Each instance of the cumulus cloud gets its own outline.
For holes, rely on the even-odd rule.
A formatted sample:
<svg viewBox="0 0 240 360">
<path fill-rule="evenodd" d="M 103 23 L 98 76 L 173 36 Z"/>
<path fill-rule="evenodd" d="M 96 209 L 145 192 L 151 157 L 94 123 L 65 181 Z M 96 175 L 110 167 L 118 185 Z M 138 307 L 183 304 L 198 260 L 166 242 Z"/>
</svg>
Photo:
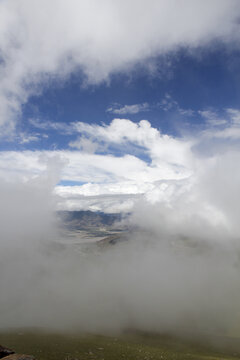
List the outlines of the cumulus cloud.
<svg viewBox="0 0 240 360">
<path fill-rule="evenodd" d="M 0 67 L 1 78 L 0 95 L 1 111 L 0 115 L 1 131 L 11 131 L 14 127 L 14 122 L 21 112 L 21 105 L 26 102 L 31 94 L 39 94 L 43 86 L 51 79 L 57 79 L 64 80 L 72 72 L 81 70 L 85 78 L 85 83 L 92 83 L 96 84 L 109 78 L 114 73 L 129 70 L 137 63 L 143 64 L 145 60 L 176 50 L 180 47 L 195 48 L 207 44 L 215 39 L 228 43 L 238 40 L 240 7 L 238 0 L 211 0 L 206 3 L 198 0 L 164 1 L 113 1 L 105 0 L 100 3 L 94 0 L 89 2 L 73 0 L 69 1 L 45 1 L 20 0 L 9 1 L 3 0 L 0 5 L 0 54 L 1 58 Z"/>
<path fill-rule="evenodd" d="M 203 169 L 218 154 L 223 154 L 229 151 L 239 151 L 239 146 L 235 142 L 239 129 L 230 115 L 226 120 L 226 124 L 210 125 L 193 137 L 178 138 L 163 134 L 157 129 L 152 127 L 146 119 L 136 123 L 127 119 L 115 119 L 108 125 L 104 124 L 100 125 L 79 122 L 69 124 L 68 129 L 73 133 L 82 135 L 70 144 L 78 150 L 72 151 L 68 150 L 40 151 L 24 151 L 20 152 L 8 151 L 0 152 L 0 177 L 6 180 L 15 178 L 22 182 L 35 178 L 45 171 L 47 161 L 57 155 L 65 162 L 61 172 L 61 181 L 81 182 L 83 185 L 65 187 L 60 185 L 56 186 L 55 193 L 59 195 L 58 209 L 81 209 L 102 210 L 106 212 L 131 211 L 138 198 L 143 198 L 152 204 L 162 201 L 169 204 L 178 192 L 183 192 L 194 184 L 199 175 L 197 169 Z M 233 116 L 238 116 L 236 108 Z M 214 120 L 218 119 L 214 112 Z"/>
<path fill-rule="evenodd" d="M 70 187 L 69 200 L 71 200 L 71 192 L 79 191 L 79 195 L 87 196 L 98 195 L 100 187 L 106 194 L 118 195 L 122 193 L 123 197 L 127 194 L 139 194 L 143 193 L 148 189 L 152 189 L 154 183 L 160 179 L 180 179 L 190 175 L 191 170 L 183 168 L 179 170 L 175 165 L 168 164 L 165 162 L 154 165 L 148 164 L 144 161 L 134 156 L 126 155 L 121 157 L 117 157 L 110 155 L 99 155 L 83 153 L 78 151 L 38 151 L 34 152 L 30 151 L 18 152 L 5 152 L 0 154 L 0 176 L 6 180 L 13 178 L 22 181 L 34 178 L 46 170 L 46 159 L 50 159 L 57 155 L 66 163 L 61 173 L 61 179 L 64 180 L 88 183 L 89 188 L 83 185 L 80 188 Z M 116 197 L 116 212 L 117 210 L 117 204 L 120 197 Z M 101 209 L 101 198 L 99 198 L 99 209 Z M 81 199 L 79 199 L 79 207 L 82 208 Z M 99 185 L 90 187 L 91 183 Z M 60 189 L 56 191 L 61 195 Z"/>
<path fill-rule="evenodd" d="M 127 119 L 114 119 L 109 126 L 92 125 L 81 122 L 75 123 L 76 130 L 78 131 L 112 143 L 121 144 L 128 143 L 126 142 L 134 143 L 146 149 L 153 162 L 161 160 L 163 163 L 167 158 L 167 162 L 177 165 L 186 165 L 191 160 L 189 156 L 189 147 L 191 146 L 191 142 L 186 141 L 186 142 L 161 133 L 157 129 L 152 127 L 150 123 L 146 120 L 142 120 L 138 123 L 135 123 Z"/>
<path fill-rule="evenodd" d="M 75 151 L 66 150 L 56 151 L 24 151 L 20 152 L 8 151 L 0 153 L 0 177 L 8 179 L 10 174 L 20 180 L 32 179 L 46 170 L 46 161 L 57 155 L 66 163 L 61 172 L 61 180 L 87 183 L 79 187 L 70 187 L 68 193 L 69 201 L 61 201 L 59 207 L 77 208 L 77 202 L 82 209 L 82 197 L 99 196 L 98 208 L 110 212 L 102 202 L 104 196 L 112 196 L 111 207 L 118 211 L 117 206 L 121 195 L 124 203 L 126 199 L 126 211 L 129 211 L 137 196 L 153 191 L 159 181 L 178 180 L 187 178 L 192 174 L 194 166 L 194 159 L 191 152 L 192 140 L 174 138 L 162 133 L 145 120 L 135 123 L 127 119 L 115 119 L 108 125 L 91 125 L 80 122 L 69 124 L 77 133 L 81 133 L 81 137 L 71 142 L 71 146 L 79 149 Z M 61 196 L 68 190 L 58 186 L 55 191 Z M 112 200 L 116 196 L 114 207 Z M 159 196 L 164 193 L 160 191 Z M 129 201 L 131 195 L 133 200 Z M 125 205 L 121 205 L 122 210 Z"/>
</svg>

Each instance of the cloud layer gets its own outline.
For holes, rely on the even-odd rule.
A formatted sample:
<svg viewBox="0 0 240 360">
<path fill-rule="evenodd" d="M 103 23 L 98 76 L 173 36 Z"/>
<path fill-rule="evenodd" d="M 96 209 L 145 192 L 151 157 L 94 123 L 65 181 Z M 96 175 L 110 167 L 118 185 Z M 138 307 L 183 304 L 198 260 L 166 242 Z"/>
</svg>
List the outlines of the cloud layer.
<svg viewBox="0 0 240 360">
<path fill-rule="evenodd" d="M 145 120 L 135 123 L 127 119 L 115 119 L 108 125 L 91 125 L 80 122 L 65 125 L 68 130 L 77 134 L 82 134 L 69 144 L 79 150 L 44 151 L 0 152 L 0 176 L 7 181 L 10 175 L 22 182 L 32 179 L 46 170 L 48 162 L 56 156 L 60 157 L 64 164 L 61 174 L 61 180 L 83 184 L 76 186 L 57 186 L 55 192 L 62 197 L 59 207 L 71 209 L 88 208 L 92 210 L 102 210 L 110 212 L 129 211 L 135 202 L 136 197 L 148 193 L 149 199 L 151 194 L 157 187 L 159 192 L 158 196 L 164 196 L 167 181 L 186 179 L 192 175 L 194 167 L 194 158 L 191 152 L 192 140 L 174 138 L 163 134 L 158 130 L 152 127 L 150 123 Z"/>
<path fill-rule="evenodd" d="M 48 162 L 58 156 L 63 164 L 60 176 L 61 183 L 55 187 L 55 192 L 59 197 L 58 208 L 74 210 L 81 209 L 100 210 L 108 212 L 131 211 L 138 199 L 145 198 L 149 203 L 168 202 L 173 200 L 178 192 L 183 193 L 194 185 L 202 172 L 207 171 L 208 167 L 216 162 L 225 154 L 239 152 L 239 147 L 236 141 L 239 128 L 237 121 L 239 113 L 237 109 L 228 109 L 225 117 L 220 118 L 212 111 L 202 111 L 201 116 L 207 117 L 207 125 L 193 137 L 178 138 L 163 134 L 155 128 L 146 120 L 135 123 L 127 119 L 115 119 L 108 125 L 92 125 L 80 122 L 67 124 L 47 123 L 36 123 L 36 126 L 42 126 L 45 130 L 49 128 L 75 135 L 76 139 L 70 142 L 70 146 L 75 150 L 33 151 L 24 151 L 20 152 L 8 151 L 0 152 L 0 175 L 3 180 L 12 182 L 13 178 L 21 182 L 33 179 L 46 171 Z"/>
<path fill-rule="evenodd" d="M 73 330 L 100 333 L 119 331 L 130 328 L 151 331 L 167 332 L 182 335 L 189 332 L 199 340 L 201 334 L 239 335 L 239 252 L 239 190 L 240 170 L 235 166 L 240 160 L 239 152 L 232 152 L 201 163 L 195 182 L 189 186 L 188 181 L 173 181 L 169 192 L 166 183 L 163 191 L 168 192 L 167 201 L 157 195 L 161 188 L 161 184 L 155 187 L 155 203 L 146 198 L 138 198 L 128 223 L 132 230 L 128 241 L 98 252 L 81 253 L 81 250 L 68 239 L 62 238 L 54 225 L 53 211 L 57 200 L 52 194 L 54 183 L 58 181 L 63 164 L 57 156 L 45 162 L 45 170 L 33 179 L 20 184 L 13 180 L 12 184 L 0 181 L 0 220 L 1 230 L 0 253 L 0 288 L 1 328 L 30 326 L 35 328 L 42 327 L 63 331 Z"/>
</svg>

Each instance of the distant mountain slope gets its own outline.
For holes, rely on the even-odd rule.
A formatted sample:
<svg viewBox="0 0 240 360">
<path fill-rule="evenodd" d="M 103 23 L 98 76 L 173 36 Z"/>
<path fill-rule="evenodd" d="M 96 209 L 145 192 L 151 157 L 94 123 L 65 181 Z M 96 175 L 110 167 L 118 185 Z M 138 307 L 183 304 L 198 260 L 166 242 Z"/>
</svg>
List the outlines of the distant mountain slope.
<svg viewBox="0 0 240 360">
<path fill-rule="evenodd" d="M 76 230 L 94 228 L 99 228 L 104 227 L 111 228 L 114 224 L 119 222 L 123 219 L 123 215 L 118 213 L 119 214 L 106 214 L 102 212 L 82 211 L 61 211 L 57 213 L 61 222 L 62 221 L 64 226 L 71 230 Z"/>
</svg>

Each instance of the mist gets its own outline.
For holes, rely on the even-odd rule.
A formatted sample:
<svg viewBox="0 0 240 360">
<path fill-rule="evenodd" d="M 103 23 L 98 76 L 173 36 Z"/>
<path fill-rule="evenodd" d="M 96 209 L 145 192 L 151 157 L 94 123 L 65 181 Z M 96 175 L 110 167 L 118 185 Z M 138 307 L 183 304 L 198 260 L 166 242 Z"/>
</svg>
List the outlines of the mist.
<svg viewBox="0 0 240 360">
<path fill-rule="evenodd" d="M 193 333 L 239 335 L 238 323 L 240 298 L 239 235 L 240 226 L 238 221 L 239 195 L 238 188 L 240 173 L 236 165 L 240 159 L 239 152 L 231 152 L 207 161 L 203 159 L 198 160 L 199 169 L 191 180 L 170 182 L 169 187 L 171 195 L 167 201 L 150 202 L 143 196 L 136 204 L 131 214 L 125 221 L 129 229 L 128 241 L 105 249 L 98 253 L 90 253 L 84 257 L 70 246 L 62 250 L 54 246 L 60 238 L 59 224 L 55 213 L 57 198 L 53 191 L 55 183 L 57 183 L 61 166 L 53 162 L 49 163 L 45 173 L 25 182 L 0 182 L 0 226 L 1 230 L 0 253 L 0 310 L 1 328 L 22 327 L 38 327 L 64 331 L 84 331 L 98 333 L 118 332 L 128 329 L 163 332 L 176 334 Z"/>
</svg>

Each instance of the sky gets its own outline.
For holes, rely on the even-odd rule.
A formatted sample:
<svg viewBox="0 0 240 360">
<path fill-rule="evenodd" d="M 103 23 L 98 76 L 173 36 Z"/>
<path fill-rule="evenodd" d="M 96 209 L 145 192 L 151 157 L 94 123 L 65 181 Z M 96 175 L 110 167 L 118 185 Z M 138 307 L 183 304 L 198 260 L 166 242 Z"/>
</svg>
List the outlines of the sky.
<svg viewBox="0 0 240 360">
<path fill-rule="evenodd" d="M 171 201 L 176 188 L 193 185 L 199 178 L 199 174 L 209 163 L 230 152 L 238 154 L 240 133 L 239 30 L 240 3 L 236 0 L 225 0 L 117 1 L 54 1 L 18 0 L 0 1 L 0 177 L 4 182 L 28 183 L 42 175 L 54 164 L 58 174 L 53 192 L 58 198 L 56 209 L 116 212 L 131 212 L 138 200 L 143 198 L 150 203 Z"/>
<path fill-rule="evenodd" d="M 210 333 L 239 335 L 239 318 L 240 288 L 239 284 L 240 234 L 239 210 L 240 158 L 240 0 L 0 0 L 0 275 L 0 295 L 1 327 L 32 326 L 55 326 L 62 331 L 65 327 L 97 332 L 132 328 L 183 334 L 183 328 Z M 82 255 L 70 238 L 60 234 L 55 210 L 88 210 L 123 214 L 124 227 L 130 229 L 128 240 L 97 254 Z"/>
</svg>

